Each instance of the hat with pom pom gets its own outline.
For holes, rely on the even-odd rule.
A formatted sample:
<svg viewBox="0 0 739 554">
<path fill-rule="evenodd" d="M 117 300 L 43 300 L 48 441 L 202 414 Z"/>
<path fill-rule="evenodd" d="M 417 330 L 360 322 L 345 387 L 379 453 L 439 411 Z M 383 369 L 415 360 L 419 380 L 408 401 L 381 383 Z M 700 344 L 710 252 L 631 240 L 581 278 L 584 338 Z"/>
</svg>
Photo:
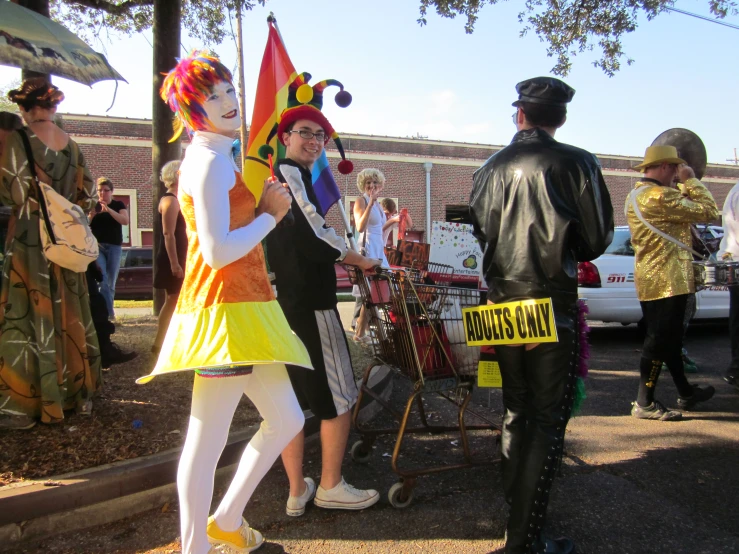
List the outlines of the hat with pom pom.
<svg viewBox="0 0 739 554">
<path fill-rule="evenodd" d="M 323 91 L 330 86 L 338 86 L 340 90 L 335 97 L 336 104 L 343 108 L 349 106 L 352 100 L 351 94 L 347 92 L 339 81 L 331 79 L 322 81 L 312 86 L 308 84 L 311 78 L 310 73 L 304 72 L 297 76 L 289 86 L 288 93 L 287 107 L 280 115 L 277 122 L 269 133 L 265 144 L 260 147 L 258 153 L 261 158 L 267 159 L 270 154 L 274 154 L 274 150 L 268 143 L 276 136 L 284 144 L 282 137 L 290 125 L 299 120 L 304 119 L 311 121 L 321 126 L 326 134 L 326 142 L 332 138 L 342 159 L 337 168 L 341 174 L 350 174 L 353 170 L 353 165 L 351 161 L 347 160 L 341 140 L 331 124 L 321 111 L 323 103 Z"/>
</svg>

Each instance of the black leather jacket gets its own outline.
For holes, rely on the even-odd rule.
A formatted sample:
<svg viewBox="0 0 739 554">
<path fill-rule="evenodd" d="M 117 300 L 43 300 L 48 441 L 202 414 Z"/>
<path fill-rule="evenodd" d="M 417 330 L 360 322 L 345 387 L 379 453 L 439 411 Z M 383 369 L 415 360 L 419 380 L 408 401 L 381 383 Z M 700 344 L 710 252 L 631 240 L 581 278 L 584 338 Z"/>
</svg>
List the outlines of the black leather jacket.
<svg viewBox="0 0 739 554">
<path fill-rule="evenodd" d="M 483 249 L 483 273 L 489 288 L 488 299 L 495 303 L 530 298 L 552 298 L 556 316 L 571 308 L 577 299 L 577 262 L 591 260 L 603 253 L 613 238 L 613 210 L 610 197 L 596 157 L 587 151 L 558 142 L 541 128 L 518 131 L 510 145 L 495 154 L 475 173 L 469 207 L 476 235 Z"/>
</svg>

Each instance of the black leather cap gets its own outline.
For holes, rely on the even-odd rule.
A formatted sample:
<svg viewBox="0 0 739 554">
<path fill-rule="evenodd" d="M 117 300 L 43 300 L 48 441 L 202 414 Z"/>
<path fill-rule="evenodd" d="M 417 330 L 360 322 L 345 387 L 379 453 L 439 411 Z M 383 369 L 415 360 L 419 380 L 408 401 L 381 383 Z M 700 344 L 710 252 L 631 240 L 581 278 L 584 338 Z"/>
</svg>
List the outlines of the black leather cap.
<svg viewBox="0 0 739 554">
<path fill-rule="evenodd" d="M 518 107 L 520 102 L 525 102 L 563 107 L 572 100 L 575 93 L 574 89 L 562 81 L 551 77 L 537 77 L 517 83 L 516 90 L 519 94 L 518 100 L 511 105 Z"/>
</svg>

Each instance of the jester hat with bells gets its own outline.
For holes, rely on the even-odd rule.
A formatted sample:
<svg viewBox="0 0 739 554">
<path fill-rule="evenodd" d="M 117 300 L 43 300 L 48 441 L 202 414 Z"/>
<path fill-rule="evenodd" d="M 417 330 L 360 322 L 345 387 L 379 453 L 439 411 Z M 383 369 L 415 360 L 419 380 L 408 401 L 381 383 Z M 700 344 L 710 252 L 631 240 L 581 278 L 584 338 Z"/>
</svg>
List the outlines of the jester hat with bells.
<svg viewBox="0 0 739 554">
<path fill-rule="evenodd" d="M 352 98 L 351 94 L 344 90 L 343 84 L 336 80 L 330 79 L 322 81 L 312 86 L 307 83 L 311 78 L 310 73 L 304 72 L 297 76 L 289 86 L 288 93 L 287 108 L 283 110 L 267 138 L 267 144 L 262 145 L 258 151 L 260 157 L 266 159 L 275 152 L 269 143 L 276 135 L 284 146 L 282 136 L 291 124 L 302 119 L 311 121 L 321 126 L 328 137 L 334 140 L 342 160 L 338 165 L 338 171 L 342 174 L 350 174 L 353 170 L 353 163 L 346 159 L 342 143 L 338 135 L 328 120 L 321 111 L 323 103 L 323 93 L 325 88 L 332 85 L 341 88 L 335 97 L 335 101 L 338 106 L 344 108 L 350 105 Z"/>
</svg>

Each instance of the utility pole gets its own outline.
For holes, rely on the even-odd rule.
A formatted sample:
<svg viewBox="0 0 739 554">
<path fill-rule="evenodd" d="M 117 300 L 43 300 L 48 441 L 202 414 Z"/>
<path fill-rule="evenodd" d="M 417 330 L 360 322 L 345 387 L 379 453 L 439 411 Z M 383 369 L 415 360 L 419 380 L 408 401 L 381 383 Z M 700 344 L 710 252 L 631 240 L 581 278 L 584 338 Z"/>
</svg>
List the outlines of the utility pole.
<svg viewBox="0 0 739 554">
<path fill-rule="evenodd" d="M 152 87 L 152 173 L 151 177 L 153 230 L 153 260 L 157 259 L 162 233 L 161 219 L 158 212 L 158 202 L 165 190 L 159 178 L 162 166 L 169 161 L 180 159 L 181 153 L 180 141 L 169 142 L 172 132 L 172 112 L 159 96 L 159 91 L 165 75 L 175 66 L 180 55 L 181 29 L 181 0 L 153 0 L 153 64 Z M 165 295 L 163 289 L 153 289 L 154 314 L 158 315 L 163 304 Z M 157 264 L 153 263 L 153 273 L 156 277 Z"/>
<path fill-rule="evenodd" d="M 732 159 L 727 159 L 726 161 L 732 162 L 736 165 L 739 165 L 739 159 L 737 156 L 737 148 L 734 148 L 734 158 Z"/>
</svg>

